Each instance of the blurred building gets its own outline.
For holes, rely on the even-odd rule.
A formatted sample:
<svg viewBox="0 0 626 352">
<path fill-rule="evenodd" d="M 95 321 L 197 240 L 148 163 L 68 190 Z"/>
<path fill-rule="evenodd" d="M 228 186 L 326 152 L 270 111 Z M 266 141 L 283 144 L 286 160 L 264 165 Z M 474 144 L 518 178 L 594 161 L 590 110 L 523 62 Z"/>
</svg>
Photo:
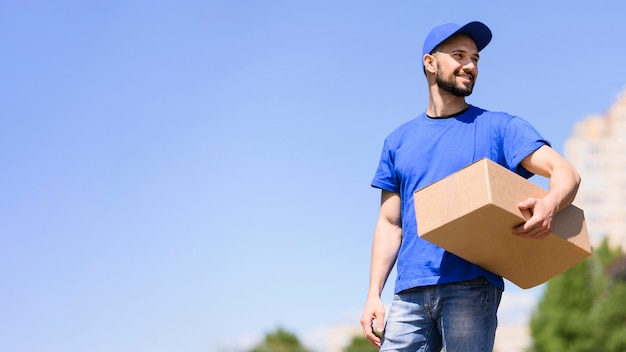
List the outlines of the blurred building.
<svg viewBox="0 0 626 352">
<path fill-rule="evenodd" d="M 590 116 L 575 125 L 572 134 L 565 144 L 565 157 L 577 168 L 582 178 L 582 183 L 574 204 L 583 209 L 590 238 L 592 245 L 596 245 L 607 236 L 610 246 L 619 246 L 626 251 L 626 92 L 624 92 L 604 115 Z"/>
<path fill-rule="evenodd" d="M 522 352 L 527 350 L 531 346 L 532 342 L 528 326 L 524 325 L 500 324 L 496 332 L 494 347 L 494 352 Z"/>
</svg>

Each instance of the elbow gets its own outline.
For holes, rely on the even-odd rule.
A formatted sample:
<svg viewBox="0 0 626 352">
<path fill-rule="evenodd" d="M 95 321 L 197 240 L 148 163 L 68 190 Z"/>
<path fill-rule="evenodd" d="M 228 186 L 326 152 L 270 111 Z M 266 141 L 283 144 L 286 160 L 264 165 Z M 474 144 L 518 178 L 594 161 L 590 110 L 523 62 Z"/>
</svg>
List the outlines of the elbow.
<svg viewBox="0 0 626 352">
<path fill-rule="evenodd" d="M 572 187 L 572 191 L 574 196 L 576 195 L 578 191 L 582 180 L 580 175 L 577 171 L 577 170 L 572 167 L 571 167 Z"/>
<path fill-rule="evenodd" d="M 558 169 L 560 174 L 564 176 L 569 175 L 570 182 L 573 189 L 577 191 L 580 185 L 581 181 L 581 177 L 579 173 L 573 165 L 567 161 L 563 160 L 560 164 L 553 169 L 553 172 L 557 172 L 556 170 Z M 551 177 L 553 174 L 551 172 Z"/>
<path fill-rule="evenodd" d="M 580 185 L 581 181 L 581 177 L 577 170 L 572 166 L 570 166 L 571 170 L 572 176 L 575 186 L 575 187 L 577 190 Z"/>
</svg>

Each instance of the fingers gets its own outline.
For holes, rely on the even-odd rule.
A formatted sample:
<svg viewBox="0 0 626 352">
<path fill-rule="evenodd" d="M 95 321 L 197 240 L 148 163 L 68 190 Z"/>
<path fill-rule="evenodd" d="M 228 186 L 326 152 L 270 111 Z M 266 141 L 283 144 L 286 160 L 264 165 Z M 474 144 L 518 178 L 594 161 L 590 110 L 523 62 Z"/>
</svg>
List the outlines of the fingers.
<svg viewBox="0 0 626 352">
<path fill-rule="evenodd" d="M 537 229 L 536 230 L 528 231 L 513 231 L 513 235 L 524 238 L 541 240 L 545 238 L 550 234 L 550 230 Z"/>
<path fill-rule="evenodd" d="M 363 334 L 366 339 L 371 343 L 377 347 L 380 348 L 382 340 L 381 335 L 374 330 L 374 320 L 376 320 L 376 331 L 383 331 L 382 323 L 382 319 L 376 319 L 375 316 L 365 316 L 361 318 L 361 323 L 363 330 Z"/>
<path fill-rule="evenodd" d="M 530 197 L 525 200 L 517 204 L 520 209 L 532 209 L 536 203 L 536 199 L 531 197 Z"/>
<path fill-rule="evenodd" d="M 371 343 L 377 347 L 380 348 L 381 344 L 381 339 L 380 335 L 375 332 L 373 328 L 373 319 L 369 319 L 369 323 L 364 323 L 362 320 L 361 324 L 363 328 L 363 334 L 366 339 Z"/>
<path fill-rule="evenodd" d="M 541 200 L 534 198 L 528 198 L 517 205 L 526 219 L 525 223 L 513 228 L 512 233 L 517 236 L 532 239 L 543 239 L 550 234 L 552 227 L 552 213 Z"/>
<path fill-rule="evenodd" d="M 545 219 L 541 219 L 536 216 L 534 216 L 524 223 L 512 229 L 512 233 L 517 236 L 525 238 L 534 239 L 543 239 L 549 235 L 551 231 L 552 223 L 550 218 Z"/>
</svg>

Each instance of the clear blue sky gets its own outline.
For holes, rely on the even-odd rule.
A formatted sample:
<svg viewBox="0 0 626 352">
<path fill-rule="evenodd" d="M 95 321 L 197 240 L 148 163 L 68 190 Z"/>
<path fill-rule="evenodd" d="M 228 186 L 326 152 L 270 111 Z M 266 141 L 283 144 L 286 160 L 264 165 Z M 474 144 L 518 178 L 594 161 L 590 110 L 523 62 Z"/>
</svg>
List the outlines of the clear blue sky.
<svg viewBox="0 0 626 352">
<path fill-rule="evenodd" d="M 309 346 L 323 350 L 326 331 L 336 325 L 357 324 L 367 289 L 371 240 L 378 209 L 379 192 L 369 187 L 386 134 L 426 109 L 427 91 L 420 64 L 421 42 L 431 27 L 446 22 L 484 21 L 494 32 L 493 42 L 481 53 L 480 73 L 471 104 L 519 115 L 534 124 L 559 152 L 574 123 L 591 114 L 604 112 L 626 85 L 625 5 L 620 1 L 268 1 L 0 1 L 0 317 L 0 350 L 15 352 L 231 351 L 249 346 L 279 325 L 298 334 Z M 510 284 L 504 296 L 524 294 Z"/>
</svg>

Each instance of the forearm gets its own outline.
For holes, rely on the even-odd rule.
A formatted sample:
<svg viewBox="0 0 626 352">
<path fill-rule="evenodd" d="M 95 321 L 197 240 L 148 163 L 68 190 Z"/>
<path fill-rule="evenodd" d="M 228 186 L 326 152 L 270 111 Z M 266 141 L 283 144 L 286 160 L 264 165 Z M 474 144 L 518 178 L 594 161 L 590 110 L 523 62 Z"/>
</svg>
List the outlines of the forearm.
<svg viewBox="0 0 626 352">
<path fill-rule="evenodd" d="M 370 275 L 370 284 L 367 298 L 364 310 L 360 320 L 364 335 L 369 341 L 379 348 L 381 344 L 381 337 L 380 332 L 384 330 L 385 312 L 385 308 L 381 299 L 381 294 L 390 273 L 395 263 L 400 246 L 402 233 L 401 224 L 400 198 L 398 194 L 383 191 L 381 199 L 381 208 L 379 218 L 375 229 L 372 253 Z M 374 322 L 376 322 L 376 326 L 374 331 Z"/>
<path fill-rule="evenodd" d="M 572 203 L 578 190 L 579 185 L 581 181 L 580 176 L 571 164 L 561 157 L 558 153 L 548 146 L 543 146 L 535 152 L 522 161 L 522 166 L 533 173 L 549 178 L 549 193 L 543 198 L 552 204 L 557 211 L 564 208 Z"/>
<path fill-rule="evenodd" d="M 384 287 L 390 273 L 396 261 L 401 241 L 401 226 L 379 222 L 376 227 L 372 252 L 370 275 L 370 284 L 368 292 L 368 296 L 374 296 L 379 297 Z"/>
<path fill-rule="evenodd" d="M 557 212 L 571 204 L 574 200 L 581 180 L 579 175 L 574 168 L 567 163 L 562 163 L 555 165 L 549 183 L 549 194 L 545 197 L 550 197 L 557 206 Z"/>
<path fill-rule="evenodd" d="M 549 178 L 549 192 L 543 198 L 535 198 L 531 197 L 517 204 L 520 209 L 528 209 L 532 215 L 525 223 L 513 229 L 513 234 L 526 238 L 541 239 L 545 238 L 551 231 L 553 224 L 553 220 L 557 213 L 572 203 L 576 195 L 580 182 L 580 177 L 577 171 L 565 160 L 547 145 L 539 149 L 522 161 L 523 167 L 536 174 Z"/>
<path fill-rule="evenodd" d="M 368 297 L 379 297 L 383 289 L 389 275 L 395 263 L 400 246 L 402 233 L 401 199 L 399 194 L 383 190 L 381 194 L 381 206 L 379 215 L 374 234 L 370 273 L 370 286 L 368 292 Z"/>
</svg>

